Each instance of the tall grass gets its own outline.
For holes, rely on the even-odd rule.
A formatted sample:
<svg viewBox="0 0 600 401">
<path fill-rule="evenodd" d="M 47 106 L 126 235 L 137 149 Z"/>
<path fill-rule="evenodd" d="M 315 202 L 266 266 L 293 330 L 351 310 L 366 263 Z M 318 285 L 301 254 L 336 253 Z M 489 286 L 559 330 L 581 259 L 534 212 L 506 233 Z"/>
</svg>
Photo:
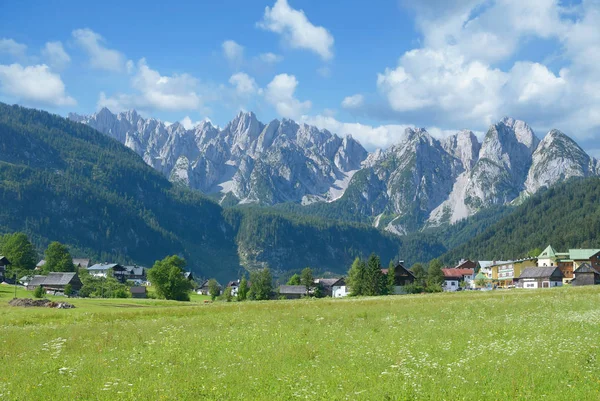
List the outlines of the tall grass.
<svg viewBox="0 0 600 401">
<path fill-rule="evenodd" d="M 73 300 L 78 309 L 64 310 L 12 308 L 7 305 L 9 294 L 0 300 L 0 399 L 79 399 L 120 400 L 149 399 L 198 400 L 308 399 L 347 400 L 464 400 L 500 399 L 589 400 L 600 399 L 598 336 L 600 332 L 600 288 L 589 287 L 528 291 L 505 291 L 385 297 L 365 299 L 337 299 L 200 304 L 145 300 Z"/>
</svg>

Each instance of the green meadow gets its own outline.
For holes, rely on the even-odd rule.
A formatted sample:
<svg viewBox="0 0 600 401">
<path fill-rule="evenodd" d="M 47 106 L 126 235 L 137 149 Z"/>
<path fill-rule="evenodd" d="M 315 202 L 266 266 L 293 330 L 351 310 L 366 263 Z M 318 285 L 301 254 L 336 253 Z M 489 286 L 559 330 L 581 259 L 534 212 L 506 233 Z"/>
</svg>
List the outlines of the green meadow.
<svg viewBox="0 0 600 401">
<path fill-rule="evenodd" d="M 188 303 L 153 300 L 126 300 L 72 299 L 77 308 L 69 310 L 9 307 L 8 302 L 13 296 L 12 287 L 0 286 L 0 400 L 295 400 L 493 400 L 516 399 L 541 400 L 600 400 L 600 287 L 591 287 L 520 291 L 475 292 L 388 297 L 203 304 L 201 296 Z"/>
</svg>

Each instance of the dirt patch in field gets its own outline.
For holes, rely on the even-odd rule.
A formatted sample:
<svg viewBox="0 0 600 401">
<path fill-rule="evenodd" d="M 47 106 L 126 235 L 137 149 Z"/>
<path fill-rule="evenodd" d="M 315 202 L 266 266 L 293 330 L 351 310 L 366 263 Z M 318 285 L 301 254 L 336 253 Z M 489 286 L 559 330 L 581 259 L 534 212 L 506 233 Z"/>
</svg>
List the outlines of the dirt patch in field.
<svg viewBox="0 0 600 401">
<path fill-rule="evenodd" d="M 9 301 L 9 306 L 32 307 L 44 307 L 62 309 L 71 309 L 76 307 L 70 303 L 64 302 L 59 302 L 51 301 L 47 299 L 39 299 L 37 300 L 25 298 L 26 299 L 20 299 L 16 298 Z"/>
</svg>

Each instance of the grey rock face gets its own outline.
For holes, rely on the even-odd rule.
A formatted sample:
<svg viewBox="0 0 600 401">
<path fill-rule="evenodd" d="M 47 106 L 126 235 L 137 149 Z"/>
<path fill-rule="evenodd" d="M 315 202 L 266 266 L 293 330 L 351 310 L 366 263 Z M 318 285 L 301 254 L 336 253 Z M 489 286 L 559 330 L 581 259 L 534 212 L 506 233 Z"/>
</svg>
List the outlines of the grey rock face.
<svg viewBox="0 0 600 401">
<path fill-rule="evenodd" d="M 360 144 L 351 137 L 341 138 L 325 130 L 288 120 L 275 120 L 266 125 L 258 121 L 254 113 L 240 113 L 221 130 L 206 121 L 188 131 L 178 122 L 169 126 L 155 119 L 143 119 L 135 110 L 114 114 L 105 108 L 90 116 L 68 115 L 71 120 L 84 123 L 116 139 L 139 154 L 146 163 L 165 174 L 171 181 L 208 193 L 231 193 L 242 203 L 273 204 L 283 202 L 299 202 L 306 196 L 315 196 L 319 199 L 328 199 L 330 188 L 341 189 L 333 184 L 341 182 L 361 166 L 368 153 Z"/>
</svg>

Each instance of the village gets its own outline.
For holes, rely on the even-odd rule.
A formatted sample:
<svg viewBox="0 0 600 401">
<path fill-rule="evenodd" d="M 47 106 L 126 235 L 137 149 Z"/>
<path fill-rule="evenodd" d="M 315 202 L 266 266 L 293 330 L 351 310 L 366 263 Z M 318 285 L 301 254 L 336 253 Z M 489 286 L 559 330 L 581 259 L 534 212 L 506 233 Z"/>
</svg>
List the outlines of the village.
<svg viewBox="0 0 600 401">
<path fill-rule="evenodd" d="M 441 270 L 444 278 L 440 288 L 445 292 L 477 290 L 482 291 L 519 288 L 525 289 L 552 288 L 565 285 L 580 286 L 600 284 L 600 249 L 570 249 L 565 252 L 558 252 L 550 245 L 536 257 L 515 260 L 497 261 L 480 261 L 462 260 L 452 267 L 445 266 Z M 133 298 L 145 298 L 149 295 L 147 289 L 153 285 L 147 277 L 148 268 L 135 265 L 123 265 L 116 263 L 91 263 L 90 259 L 75 257 L 72 261 L 76 271 L 72 272 L 52 272 L 23 276 L 16 282 L 32 292 L 41 286 L 46 294 L 78 296 L 83 284 L 79 276 L 83 271 L 93 277 L 102 278 L 112 277 L 122 284 L 128 283 L 129 296 Z M 351 295 L 352 291 L 346 277 L 311 278 L 314 285 L 291 283 L 277 287 L 270 298 L 287 299 L 296 299 L 316 295 L 317 290 L 322 297 L 342 298 Z M 192 272 L 181 272 L 192 284 L 193 291 L 202 295 L 220 295 L 227 293 L 229 297 L 237 297 L 241 281 L 240 279 L 230 281 L 224 286 L 213 280 L 203 279 L 197 281 Z M 408 288 L 418 279 L 415 273 L 401 261 L 395 264 L 393 285 L 389 295 L 399 295 L 409 293 Z M 10 283 L 11 279 L 5 273 L 11 261 L 0 254 L 0 282 Z M 41 271 L 46 262 L 42 259 L 36 266 L 35 271 Z M 387 277 L 389 269 L 381 269 L 382 276 Z M 247 282 L 249 288 L 253 283 Z"/>
</svg>

